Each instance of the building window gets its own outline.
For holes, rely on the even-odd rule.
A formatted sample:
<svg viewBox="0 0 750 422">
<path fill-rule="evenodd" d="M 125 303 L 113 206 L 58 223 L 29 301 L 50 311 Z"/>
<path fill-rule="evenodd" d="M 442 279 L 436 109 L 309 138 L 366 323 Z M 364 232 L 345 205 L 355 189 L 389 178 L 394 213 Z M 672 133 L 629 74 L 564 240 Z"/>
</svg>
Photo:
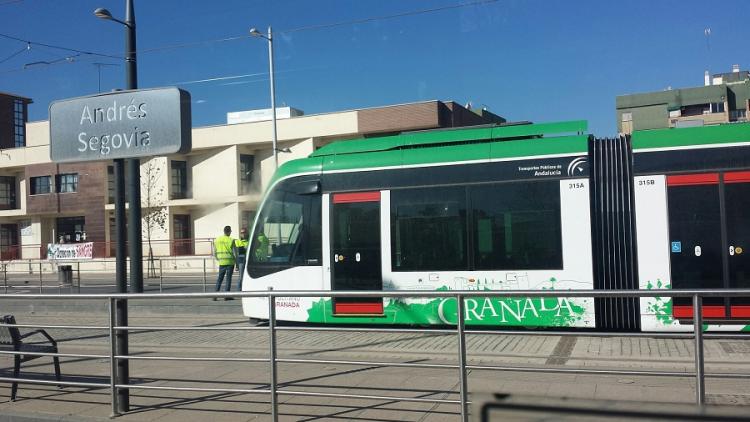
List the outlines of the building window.
<svg viewBox="0 0 750 422">
<path fill-rule="evenodd" d="M 37 177 L 30 177 L 30 195 L 48 194 L 52 192 L 52 176 L 39 176 Z"/>
<path fill-rule="evenodd" d="M 26 146 L 25 139 L 25 126 L 27 119 L 27 112 L 26 114 L 27 107 L 24 101 L 17 99 L 14 102 L 14 146 L 17 148 Z"/>
<path fill-rule="evenodd" d="M 56 184 L 58 193 L 68 193 L 77 192 L 78 184 L 78 173 L 70 173 L 68 174 L 59 174 L 57 177 L 57 182 Z"/>
<path fill-rule="evenodd" d="M 394 190 L 391 195 L 392 271 L 421 271 L 468 270 L 467 245 L 467 238 L 466 190 L 462 187 L 441 187 L 439 188 L 429 188 Z"/>
<path fill-rule="evenodd" d="M 255 160 L 253 155 L 246 155 L 242 154 L 240 157 L 240 186 L 241 194 L 249 194 L 252 190 L 253 173 Z"/>
<path fill-rule="evenodd" d="M 114 203 L 114 192 L 115 188 L 114 177 L 114 171 L 113 166 L 107 166 L 107 203 Z"/>
<path fill-rule="evenodd" d="M 69 243 L 82 242 L 86 241 L 85 224 L 85 218 L 81 215 L 76 217 L 63 217 L 57 218 L 57 227 L 58 243 Z"/>
<path fill-rule="evenodd" d="M 747 110 L 737 109 L 739 110 L 730 110 L 730 121 L 746 120 L 747 118 Z"/>
<path fill-rule="evenodd" d="M 9 176 L 0 176 L 0 209 L 6 210 L 9 209 L 16 209 L 16 186 L 15 177 Z"/>
<path fill-rule="evenodd" d="M 255 215 L 255 211 L 242 211 L 241 214 L 241 222 L 240 229 L 244 228 L 250 230 L 254 221 Z"/>
<path fill-rule="evenodd" d="M 171 161 L 171 199 L 183 199 L 188 197 L 187 163 L 184 161 Z"/>
<path fill-rule="evenodd" d="M 717 102 L 715 103 L 710 103 L 710 112 L 713 113 L 724 113 L 725 111 L 724 102 Z"/>
<path fill-rule="evenodd" d="M 621 121 L 624 122 L 628 122 L 632 121 L 632 112 L 623 112 L 622 114 Z"/>
</svg>

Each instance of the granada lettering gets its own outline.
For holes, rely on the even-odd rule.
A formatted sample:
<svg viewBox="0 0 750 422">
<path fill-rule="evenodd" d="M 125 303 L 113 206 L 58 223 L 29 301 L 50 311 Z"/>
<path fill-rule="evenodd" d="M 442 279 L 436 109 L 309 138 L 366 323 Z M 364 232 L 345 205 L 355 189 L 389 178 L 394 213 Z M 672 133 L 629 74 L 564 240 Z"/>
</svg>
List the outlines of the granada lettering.
<svg viewBox="0 0 750 422">
<path fill-rule="evenodd" d="M 546 317 L 551 318 L 571 317 L 577 315 L 568 298 L 524 298 L 502 299 L 489 298 L 465 299 L 465 321 L 496 321 L 500 323 L 522 323 L 525 319 Z M 445 298 L 440 301 L 437 309 L 439 319 L 445 324 L 456 324 L 456 298 Z"/>
</svg>

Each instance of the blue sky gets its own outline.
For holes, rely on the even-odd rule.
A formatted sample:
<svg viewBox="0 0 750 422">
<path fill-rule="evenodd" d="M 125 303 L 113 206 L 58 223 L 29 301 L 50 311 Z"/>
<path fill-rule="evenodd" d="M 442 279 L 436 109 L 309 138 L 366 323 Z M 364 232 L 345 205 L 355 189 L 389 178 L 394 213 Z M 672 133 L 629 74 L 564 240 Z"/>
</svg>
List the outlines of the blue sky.
<svg viewBox="0 0 750 422">
<path fill-rule="evenodd" d="M 616 95 L 703 84 L 703 70 L 729 71 L 733 63 L 750 70 L 746 44 L 750 36 L 750 2 L 731 2 L 716 8 L 710 2 L 637 0 L 624 2 L 531 0 L 489 1 L 477 4 L 476 0 L 225 0 L 221 1 L 135 0 L 138 35 L 139 84 L 141 88 L 177 85 L 192 92 L 194 126 L 225 123 L 226 112 L 269 107 L 267 45 L 262 39 L 244 38 L 221 42 L 202 42 L 246 35 L 249 27 L 274 27 L 275 40 L 277 103 L 297 107 L 309 114 L 435 99 L 485 106 L 510 120 L 552 121 L 571 119 L 589 119 L 591 132 L 604 136 L 616 132 L 614 105 Z M 25 44 L 0 37 L 0 90 L 32 98 L 30 120 L 46 119 L 49 102 L 98 92 L 97 62 L 120 65 L 101 67 L 101 90 L 107 91 L 124 86 L 122 59 L 83 55 L 64 60 L 75 53 L 39 46 L 23 51 Z M 93 17 L 93 9 L 106 6 L 117 18 L 124 15 L 124 0 L 0 0 L 0 33 L 18 38 L 122 57 L 124 46 L 123 26 Z M 455 5 L 462 7 L 385 19 L 363 20 Z M 710 48 L 703 32 L 711 27 Z"/>
</svg>

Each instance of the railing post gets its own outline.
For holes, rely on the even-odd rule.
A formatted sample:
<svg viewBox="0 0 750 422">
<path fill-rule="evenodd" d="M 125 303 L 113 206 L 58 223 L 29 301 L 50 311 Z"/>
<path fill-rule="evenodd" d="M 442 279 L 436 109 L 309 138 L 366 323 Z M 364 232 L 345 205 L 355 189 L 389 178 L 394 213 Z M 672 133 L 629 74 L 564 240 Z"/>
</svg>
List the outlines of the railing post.
<svg viewBox="0 0 750 422">
<path fill-rule="evenodd" d="M 109 320 L 109 328 L 110 356 L 109 355 L 110 363 L 110 389 L 112 417 L 119 416 L 118 407 L 118 403 L 116 387 L 117 376 L 115 354 L 116 356 L 116 339 L 114 327 L 116 318 L 115 313 L 115 301 L 112 297 L 108 299 Z"/>
<path fill-rule="evenodd" d="M 39 289 L 39 293 L 42 294 L 43 292 L 43 279 L 42 268 L 42 264 L 40 261 L 39 266 L 39 283 L 40 281 Z"/>
<path fill-rule="evenodd" d="M 207 269 L 206 260 L 207 259 L 203 258 L 203 292 L 205 293 L 207 290 Z"/>
<path fill-rule="evenodd" d="M 4 282 L 4 286 L 5 292 L 7 295 L 8 289 L 7 268 L 8 263 L 5 263 L 4 265 L 3 263 Z"/>
<path fill-rule="evenodd" d="M 456 296 L 457 304 L 457 327 L 458 341 L 459 363 L 459 377 L 461 409 L 461 420 L 464 422 L 468 422 L 468 388 L 466 368 L 466 348 L 464 310 L 464 298 L 461 294 Z"/>
<path fill-rule="evenodd" d="M 275 422 L 278 421 L 277 383 L 277 352 L 276 348 L 275 313 L 275 297 L 272 292 L 273 288 L 269 286 L 269 313 L 268 317 L 269 335 L 269 343 L 270 347 L 269 351 L 270 371 L 270 383 L 271 405 L 272 420 Z"/>
<path fill-rule="evenodd" d="M 161 294 L 163 291 L 163 273 L 162 260 L 160 257 L 159 262 L 159 290 Z"/>
<path fill-rule="evenodd" d="M 702 297 L 696 293 L 693 297 L 694 327 L 695 351 L 696 385 L 696 401 L 699 406 L 703 406 L 705 403 L 705 388 L 704 365 L 703 331 L 702 310 Z"/>
<path fill-rule="evenodd" d="M 78 261 L 77 264 L 77 271 L 76 269 L 77 275 L 77 292 L 80 293 L 81 289 L 81 282 L 80 265 L 80 261 Z"/>
</svg>

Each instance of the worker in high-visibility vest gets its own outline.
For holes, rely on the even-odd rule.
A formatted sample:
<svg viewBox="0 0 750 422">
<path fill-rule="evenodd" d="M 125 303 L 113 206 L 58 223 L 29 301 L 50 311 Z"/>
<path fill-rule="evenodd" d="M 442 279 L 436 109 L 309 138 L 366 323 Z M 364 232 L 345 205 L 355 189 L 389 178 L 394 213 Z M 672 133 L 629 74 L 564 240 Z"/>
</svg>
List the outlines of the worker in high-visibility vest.
<svg viewBox="0 0 750 422">
<path fill-rule="evenodd" d="M 240 235 L 239 239 L 234 240 L 233 250 L 235 254 L 238 272 L 239 274 L 238 291 L 242 291 L 242 284 L 244 273 L 247 251 L 249 244 L 247 228 L 240 228 Z"/>
<path fill-rule="evenodd" d="M 232 274 L 235 266 L 235 257 L 233 251 L 233 247 L 234 241 L 231 237 L 231 226 L 225 226 L 223 230 L 224 235 L 216 238 L 214 242 L 214 254 L 219 266 L 219 271 L 215 289 L 216 292 L 220 291 L 225 275 L 227 279 L 225 290 L 228 293 L 231 289 Z M 233 300 L 229 296 L 226 300 Z"/>
</svg>

